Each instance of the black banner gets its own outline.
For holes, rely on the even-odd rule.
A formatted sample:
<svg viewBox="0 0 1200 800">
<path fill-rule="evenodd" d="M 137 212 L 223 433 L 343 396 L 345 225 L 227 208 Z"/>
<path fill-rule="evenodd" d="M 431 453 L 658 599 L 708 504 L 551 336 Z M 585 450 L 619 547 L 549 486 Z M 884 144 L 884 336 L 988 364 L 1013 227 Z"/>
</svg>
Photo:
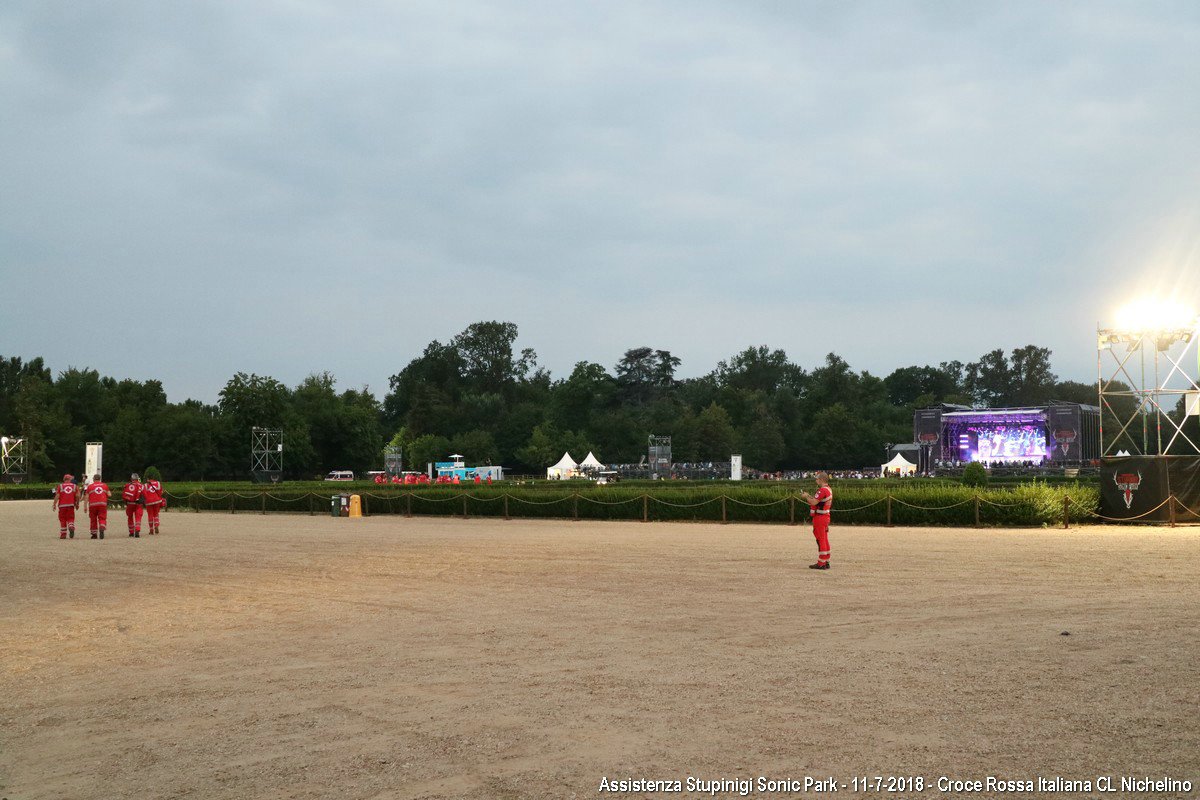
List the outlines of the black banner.
<svg viewBox="0 0 1200 800">
<path fill-rule="evenodd" d="M 1047 424 L 1048 430 L 1047 445 L 1051 460 L 1056 463 L 1063 464 L 1074 462 L 1079 463 L 1082 459 L 1082 448 L 1083 440 L 1080 409 L 1078 405 L 1064 405 L 1047 408 Z"/>
<path fill-rule="evenodd" d="M 1104 459 L 1100 477 L 1101 485 L 1101 515 L 1114 519 L 1159 522 L 1168 521 L 1172 518 L 1170 506 L 1165 502 L 1172 494 L 1176 499 L 1173 518 L 1179 521 L 1200 521 L 1200 497 L 1200 457 L 1168 456 L 1134 456 Z"/>
</svg>

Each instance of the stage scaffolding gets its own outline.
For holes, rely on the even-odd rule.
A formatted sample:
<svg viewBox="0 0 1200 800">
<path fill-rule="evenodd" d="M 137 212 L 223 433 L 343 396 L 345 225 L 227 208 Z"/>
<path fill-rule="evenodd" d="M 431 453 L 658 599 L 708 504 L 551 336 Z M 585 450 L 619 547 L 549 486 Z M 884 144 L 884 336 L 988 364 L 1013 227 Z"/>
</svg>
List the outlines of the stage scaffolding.
<svg viewBox="0 0 1200 800">
<path fill-rule="evenodd" d="M 252 427 L 251 462 L 251 473 L 254 481 L 278 483 L 281 478 L 283 465 L 283 429 Z"/>
<path fill-rule="evenodd" d="M 388 445 L 385 450 L 384 462 L 385 468 L 385 473 L 388 477 L 401 476 L 403 469 L 402 448 L 399 446 L 392 446 Z"/>
<path fill-rule="evenodd" d="M 28 475 L 28 450 L 26 438 L 16 437 L 0 436 L 0 481 L 15 483 L 21 483 Z"/>
<path fill-rule="evenodd" d="M 671 478 L 672 466 L 672 438 L 668 436 L 661 436 L 649 435 L 648 440 L 649 469 L 651 478 Z"/>
<path fill-rule="evenodd" d="M 1200 318 L 1189 324 L 1164 330 L 1128 330 L 1117 328 L 1097 328 L 1097 382 L 1101 417 L 1100 436 L 1102 457 L 1112 456 L 1123 450 L 1132 455 L 1200 455 L 1200 436 L 1186 431 L 1188 421 L 1200 412 L 1200 323 Z M 1194 371 L 1184 366 L 1194 362 Z"/>
</svg>

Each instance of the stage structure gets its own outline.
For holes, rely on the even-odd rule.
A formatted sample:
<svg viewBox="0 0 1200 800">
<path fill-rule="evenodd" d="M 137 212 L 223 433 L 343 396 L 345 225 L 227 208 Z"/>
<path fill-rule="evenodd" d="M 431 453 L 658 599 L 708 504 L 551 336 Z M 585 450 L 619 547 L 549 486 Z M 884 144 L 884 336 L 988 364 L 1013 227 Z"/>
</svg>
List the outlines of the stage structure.
<svg viewBox="0 0 1200 800">
<path fill-rule="evenodd" d="M 1102 428 L 1101 513 L 1111 519 L 1170 522 L 1200 520 L 1200 370 L 1200 316 L 1173 313 L 1169 307 L 1139 323 L 1097 330 L 1098 393 L 1106 425 Z"/>
<path fill-rule="evenodd" d="M 1077 467 L 1087 464 L 1100 457 L 1099 431 L 1100 414 L 1099 407 L 1074 403 L 1055 403 L 1044 406 L 988 409 L 968 409 L 962 406 L 945 405 L 938 408 L 918 410 L 914 415 L 914 439 L 919 448 L 918 471 L 928 474 L 940 467 L 955 468 L 974 461 L 997 466 L 1018 465 Z"/>
<path fill-rule="evenodd" d="M 384 467 L 385 465 L 385 473 L 389 478 L 401 475 L 403 471 L 402 448 L 398 446 L 387 446 L 385 450 Z"/>
<path fill-rule="evenodd" d="M 278 483 L 282 477 L 283 461 L 283 429 L 252 427 L 251 472 L 253 480 L 262 483 Z"/>
<path fill-rule="evenodd" d="M 25 480 L 28 475 L 28 451 L 26 438 L 20 437 L 0 436 L 0 478 L 3 482 L 20 483 Z"/>
<path fill-rule="evenodd" d="M 668 436 L 661 436 L 649 435 L 648 442 L 649 471 L 651 478 L 670 478 L 672 470 L 672 438 Z"/>
<path fill-rule="evenodd" d="M 1101 429 L 1102 455 L 1106 457 L 1124 451 L 1131 455 L 1200 455 L 1200 439 L 1193 429 L 1189 434 L 1187 420 L 1200 412 L 1200 361 L 1194 371 L 1188 367 L 1200 357 L 1200 317 L 1189 322 L 1172 324 L 1164 328 L 1099 328 L 1097 335 L 1098 402 L 1115 429 Z"/>
</svg>

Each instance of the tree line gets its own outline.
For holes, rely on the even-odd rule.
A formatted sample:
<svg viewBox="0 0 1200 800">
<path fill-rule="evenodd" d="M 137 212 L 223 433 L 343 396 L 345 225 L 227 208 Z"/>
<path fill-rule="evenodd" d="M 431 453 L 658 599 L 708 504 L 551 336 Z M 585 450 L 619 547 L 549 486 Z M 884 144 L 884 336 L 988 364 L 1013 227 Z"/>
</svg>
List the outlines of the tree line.
<svg viewBox="0 0 1200 800">
<path fill-rule="evenodd" d="M 635 463 L 644 455 L 648 434 L 672 436 L 675 461 L 725 461 L 736 451 L 754 469 L 849 468 L 879 464 L 886 443 L 912 441 L 912 411 L 941 402 L 994 406 L 1041 404 L 1053 400 L 1096 403 L 1095 385 L 1059 380 L 1051 368 L 1049 349 L 1033 346 L 988 352 L 974 362 L 900 367 L 884 378 L 856 370 L 833 352 L 811 370 L 791 362 L 784 351 L 759 345 L 734 354 L 700 377 L 678 379 L 679 359 L 666 350 L 643 346 L 627 350 L 613 367 L 581 360 L 566 377 L 556 378 L 539 365 L 533 349 L 517 349 L 518 327 L 510 322 L 476 322 L 445 343 L 435 340 L 391 378 L 382 401 L 366 388 L 339 391 L 333 374 L 316 372 L 292 388 L 270 377 L 237 372 L 224 386 L 215 405 L 192 400 L 170 403 L 159 380 L 138 381 L 102 376 L 94 369 L 71 367 L 53 376 L 41 358 L 0 357 L 0 432 L 28 437 L 32 472 L 42 478 L 79 469 L 86 441 L 104 441 L 105 472 L 114 476 L 156 465 L 168 480 L 248 478 L 252 426 L 283 429 L 285 478 L 310 478 L 331 469 L 380 469 L 386 444 L 402 446 L 406 463 L 420 468 L 453 452 L 464 454 L 471 464 L 501 464 L 516 472 L 537 474 L 568 450 L 578 458 L 590 450 L 607 463 Z"/>
</svg>

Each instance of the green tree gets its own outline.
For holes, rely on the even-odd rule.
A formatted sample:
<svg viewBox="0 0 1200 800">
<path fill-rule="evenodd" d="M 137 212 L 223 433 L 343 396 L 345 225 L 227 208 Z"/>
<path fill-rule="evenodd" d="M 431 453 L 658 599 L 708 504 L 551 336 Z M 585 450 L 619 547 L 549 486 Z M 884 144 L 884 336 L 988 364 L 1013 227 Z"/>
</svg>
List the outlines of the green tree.
<svg viewBox="0 0 1200 800">
<path fill-rule="evenodd" d="M 531 349 L 523 349 L 519 356 L 515 355 L 513 347 L 518 335 L 518 328 L 514 323 L 491 321 L 474 323 L 454 338 L 453 344 L 461 360 L 464 378 L 476 391 L 503 394 L 536 367 L 536 353 Z"/>
<path fill-rule="evenodd" d="M 712 403 L 696 417 L 697 439 L 697 460 L 708 461 L 726 461 L 734 451 L 736 434 L 728 413 L 719 405 Z"/>
<path fill-rule="evenodd" d="M 410 469 L 419 472 L 425 471 L 427 465 L 438 462 L 446 461 L 451 452 L 450 441 L 446 437 L 428 434 L 415 438 L 409 446 L 409 452 L 405 457 Z"/>
<path fill-rule="evenodd" d="M 456 435 L 449 440 L 449 447 L 452 452 L 462 454 L 469 465 L 494 465 L 498 463 L 499 457 L 498 449 L 492 434 L 485 430 L 478 429 Z"/>
</svg>

